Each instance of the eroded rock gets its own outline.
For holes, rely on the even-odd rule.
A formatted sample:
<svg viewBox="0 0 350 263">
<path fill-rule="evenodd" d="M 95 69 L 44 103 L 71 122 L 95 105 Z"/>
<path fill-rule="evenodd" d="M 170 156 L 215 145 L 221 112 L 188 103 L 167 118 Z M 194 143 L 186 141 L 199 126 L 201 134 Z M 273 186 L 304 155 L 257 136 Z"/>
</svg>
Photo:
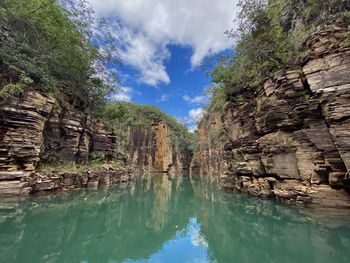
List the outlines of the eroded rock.
<svg viewBox="0 0 350 263">
<path fill-rule="evenodd" d="M 214 112 L 200 124 L 199 131 L 203 129 L 200 150 L 196 155 L 201 157 L 194 160 L 192 169 L 199 173 L 207 172 L 208 167 L 221 167 L 212 173 L 221 175 L 222 186 L 227 189 L 242 191 L 256 196 L 273 197 L 291 202 L 313 204 L 336 207 L 350 207 L 349 182 L 345 175 L 350 169 L 350 49 L 342 43 L 348 31 L 348 26 L 327 24 L 309 37 L 305 44 L 305 63 L 301 69 L 281 70 L 262 82 L 257 92 L 249 91 L 232 99 L 224 112 Z M 208 139 L 216 132 L 215 125 L 224 127 L 226 138 L 224 142 L 215 147 L 208 146 Z M 218 157 L 214 160 L 208 155 L 212 151 L 219 153 Z M 208 121 L 214 118 L 222 121 L 214 125 Z"/>
</svg>

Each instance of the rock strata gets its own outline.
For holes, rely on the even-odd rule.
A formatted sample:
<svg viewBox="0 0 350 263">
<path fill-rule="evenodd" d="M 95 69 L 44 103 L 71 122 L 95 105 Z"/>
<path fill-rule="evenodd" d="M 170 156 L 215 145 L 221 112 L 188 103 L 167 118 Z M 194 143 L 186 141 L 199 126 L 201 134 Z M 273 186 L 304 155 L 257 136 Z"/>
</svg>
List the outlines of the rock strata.
<svg viewBox="0 0 350 263">
<path fill-rule="evenodd" d="M 282 70 L 265 79 L 256 91 L 246 91 L 231 100 L 224 112 L 215 112 L 205 118 L 200 125 L 199 130 L 201 147 L 192 164 L 192 171 L 201 175 L 216 174 L 221 175 L 221 181 L 224 188 L 246 192 L 256 196 L 271 197 L 293 202 L 307 203 L 335 207 L 350 207 L 349 182 L 346 175 L 350 168 L 350 74 L 350 50 L 342 44 L 348 29 L 342 25 L 327 25 L 312 34 L 305 44 L 306 52 L 305 64 L 300 68 Z M 218 125 L 223 127 L 224 139 L 213 147 L 210 143 L 212 135 L 217 133 Z M 214 152 L 218 157 L 212 158 Z"/>
<path fill-rule="evenodd" d="M 99 169 L 95 171 L 87 169 L 87 171 L 83 172 L 63 172 L 59 171 L 53 172 L 33 172 L 30 176 L 25 178 L 25 180 L 29 187 L 31 187 L 31 193 L 41 192 L 46 191 L 70 191 L 76 189 L 97 189 L 100 187 L 107 187 L 113 184 L 117 183 L 128 182 L 134 180 L 134 177 L 130 170 L 123 168 L 114 168 L 107 166 L 106 167 Z"/>
<path fill-rule="evenodd" d="M 96 154 L 100 154 L 104 158 L 108 160 L 116 156 L 117 152 L 116 141 L 116 137 L 106 129 L 105 125 L 93 119 L 88 115 L 59 107 L 54 99 L 50 97 L 33 90 L 27 90 L 20 97 L 11 99 L 11 101 L 0 104 L 0 171 L 10 172 L 15 171 L 20 171 L 31 172 L 35 170 L 39 162 L 45 163 L 58 162 L 86 162 Z"/>
<path fill-rule="evenodd" d="M 170 128 L 166 124 L 161 122 L 161 123 L 154 124 L 149 128 L 141 128 L 133 127 L 128 129 L 128 142 L 127 149 L 129 157 L 129 163 L 134 169 L 140 172 L 145 172 L 170 173 L 174 174 L 179 173 L 188 173 L 190 164 L 190 156 L 183 154 L 177 149 L 172 140 Z"/>
<path fill-rule="evenodd" d="M 107 129 L 106 125 L 87 114 L 60 105 L 52 98 L 30 88 L 18 97 L 0 104 L 0 174 L 0 195 L 20 195 L 35 191 L 52 190 L 65 188 L 61 181 L 70 180 L 62 175 L 52 176 L 48 179 L 41 180 L 41 174 L 34 175 L 36 183 L 32 184 L 32 190 L 27 185 L 26 177 L 35 171 L 39 164 L 72 163 L 84 164 L 95 160 L 108 162 L 114 160 L 130 165 L 138 171 L 143 172 L 181 173 L 189 170 L 190 156 L 184 155 L 176 148 L 172 140 L 170 127 L 163 123 L 159 123 L 147 128 L 129 128 L 127 148 L 122 150 L 120 139 Z M 82 186 L 95 188 L 99 185 L 107 185 L 115 179 L 102 173 L 97 176 L 84 176 L 89 179 Z"/>
<path fill-rule="evenodd" d="M 63 172 L 59 171 L 47 172 L 33 172 L 28 176 L 24 176 L 24 172 L 0 172 L 0 196 L 18 196 L 16 195 L 25 196 L 40 192 L 47 192 L 70 191 L 76 189 L 82 189 L 86 188 L 91 189 L 97 189 L 100 187 L 107 187 L 112 184 L 133 181 L 134 177 L 130 170 L 123 168 L 113 168 L 106 165 L 105 167 L 94 171 L 88 169 L 82 172 Z"/>
</svg>

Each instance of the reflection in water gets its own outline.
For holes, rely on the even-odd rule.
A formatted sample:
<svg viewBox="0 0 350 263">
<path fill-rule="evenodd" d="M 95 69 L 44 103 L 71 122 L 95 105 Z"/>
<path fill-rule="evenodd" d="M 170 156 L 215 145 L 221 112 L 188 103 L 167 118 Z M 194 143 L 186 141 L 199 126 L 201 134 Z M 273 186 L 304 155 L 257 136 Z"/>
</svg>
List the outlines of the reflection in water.
<svg viewBox="0 0 350 263">
<path fill-rule="evenodd" d="M 117 186 L 107 190 L 77 192 L 59 196 L 41 197 L 34 197 L 25 200 L 13 199 L 2 200 L 0 204 L 0 262 L 288 262 L 347 262 L 350 257 L 350 236 L 349 215 L 344 212 L 328 210 L 315 210 L 286 206 L 278 202 L 259 199 L 218 191 L 217 183 L 193 180 L 188 178 L 170 178 L 164 176 L 143 177 L 132 184 Z"/>
</svg>

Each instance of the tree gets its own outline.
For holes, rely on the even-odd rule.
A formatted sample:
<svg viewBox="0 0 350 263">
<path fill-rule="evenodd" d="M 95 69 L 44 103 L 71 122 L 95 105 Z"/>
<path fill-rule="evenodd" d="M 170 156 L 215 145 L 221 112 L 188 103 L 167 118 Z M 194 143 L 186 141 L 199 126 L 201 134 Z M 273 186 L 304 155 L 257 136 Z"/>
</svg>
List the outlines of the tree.
<svg viewBox="0 0 350 263">
<path fill-rule="evenodd" d="M 9 32 L 9 36 L 0 43 L 0 67 L 3 72 L 11 67 L 33 79 L 36 88 L 53 94 L 60 98 L 64 97 L 76 107 L 83 109 L 95 110 L 103 104 L 105 96 L 114 90 L 117 79 L 115 73 L 108 68 L 119 63 L 118 54 L 113 44 L 113 35 L 104 20 L 95 20 L 92 11 L 85 0 L 76 1 L 70 0 L 49 1 L 45 0 L 3 0 L 0 4 L 0 22 L 5 25 Z M 98 25 L 99 31 L 98 35 L 95 29 Z"/>
</svg>

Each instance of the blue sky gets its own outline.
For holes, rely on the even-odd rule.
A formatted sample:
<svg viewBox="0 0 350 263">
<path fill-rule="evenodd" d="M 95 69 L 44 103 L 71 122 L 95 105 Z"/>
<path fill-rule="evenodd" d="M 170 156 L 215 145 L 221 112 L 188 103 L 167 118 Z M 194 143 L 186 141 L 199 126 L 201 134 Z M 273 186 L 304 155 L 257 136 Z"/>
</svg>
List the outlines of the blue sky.
<svg viewBox="0 0 350 263">
<path fill-rule="evenodd" d="M 185 122 L 189 128 L 193 129 L 203 113 L 207 99 L 206 89 L 210 84 L 210 79 L 199 67 L 207 56 L 216 55 L 232 47 L 232 40 L 227 38 L 224 32 L 236 27 L 234 18 L 237 13 L 237 0 L 104 0 L 89 0 L 98 17 L 103 17 L 107 18 L 112 28 L 116 43 L 123 65 L 119 70 L 122 80 L 120 92 L 113 96 L 114 100 L 132 101 L 137 103 L 155 105 L 167 113 Z"/>
<path fill-rule="evenodd" d="M 170 84 L 161 83 L 157 86 L 153 87 L 138 81 L 137 72 L 132 67 L 125 65 L 120 68 L 124 80 L 121 86 L 126 87 L 124 91 L 116 95 L 117 99 L 122 100 L 131 101 L 136 103 L 154 105 L 158 107 L 165 112 L 174 117 L 183 120 L 189 126 L 193 127 L 195 124 L 196 113 L 199 116 L 202 111 L 198 109 L 205 107 L 208 99 L 208 95 L 205 90 L 210 84 L 210 78 L 199 68 L 192 69 L 190 60 L 192 52 L 191 48 L 177 45 L 173 45 L 168 48 L 171 53 L 171 57 L 165 62 L 165 66 L 170 78 Z"/>
</svg>

